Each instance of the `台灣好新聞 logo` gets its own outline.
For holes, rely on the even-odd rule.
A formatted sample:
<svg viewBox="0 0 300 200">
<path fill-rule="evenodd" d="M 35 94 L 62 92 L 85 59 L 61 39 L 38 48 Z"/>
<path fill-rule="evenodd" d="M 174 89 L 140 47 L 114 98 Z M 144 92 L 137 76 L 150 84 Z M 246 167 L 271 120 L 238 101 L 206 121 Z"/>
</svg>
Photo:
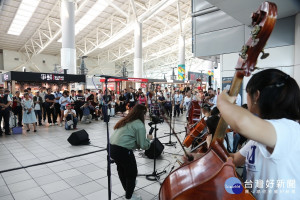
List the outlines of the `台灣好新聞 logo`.
<svg viewBox="0 0 300 200">
<path fill-rule="evenodd" d="M 234 177 L 229 177 L 231 178 L 228 178 L 225 182 L 224 186 L 226 191 L 231 194 L 238 194 L 242 193 L 243 189 L 241 182 L 238 178 Z"/>
</svg>

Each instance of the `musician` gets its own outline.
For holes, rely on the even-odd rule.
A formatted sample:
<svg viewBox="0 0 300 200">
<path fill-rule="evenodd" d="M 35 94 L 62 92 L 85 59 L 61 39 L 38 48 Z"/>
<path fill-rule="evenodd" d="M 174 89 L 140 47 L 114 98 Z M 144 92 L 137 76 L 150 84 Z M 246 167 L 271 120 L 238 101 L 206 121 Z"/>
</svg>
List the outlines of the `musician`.
<svg viewBox="0 0 300 200">
<path fill-rule="evenodd" d="M 147 135 L 146 139 L 146 131 L 144 122 L 147 110 L 145 106 L 140 104 L 136 104 L 126 117 L 122 118 L 115 126 L 114 129 L 115 131 L 110 138 L 111 153 L 111 157 L 117 165 L 117 169 L 119 177 L 123 187 L 126 192 L 125 199 L 141 199 L 133 194 L 136 179 L 137 175 L 137 166 L 136 162 L 135 157 L 132 150 L 141 148 L 145 150 L 150 147 L 150 140 L 152 139 L 152 135 Z"/>
<path fill-rule="evenodd" d="M 218 123 L 220 119 L 220 117 L 215 115 L 208 117 L 208 120 L 207 118 L 206 123 L 207 127 L 208 135 L 206 138 L 207 146 L 209 147 L 211 143 L 213 137 L 215 133 Z M 227 135 L 226 133 L 223 143 L 224 147 L 227 148 L 228 140 Z"/>
<path fill-rule="evenodd" d="M 211 88 L 209 88 L 208 91 L 208 96 L 204 99 L 207 101 L 205 101 L 210 107 L 211 105 L 211 109 L 215 107 L 216 107 L 217 101 L 217 97 L 214 93 L 213 89 Z"/>
<path fill-rule="evenodd" d="M 233 129 L 250 140 L 240 151 L 232 155 L 234 162 L 237 166 L 241 165 L 245 163 L 247 171 L 247 181 L 255 184 L 258 180 L 263 180 L 263 188 L 259 190 L 266 190 L 266 193 L 257 193 L 258 187 L 253 187 L 252 192 L 257 199 L 275 200 L 295 199 L 299 197 L 300 193 L 300 168 L 298 163 L 300 158 L 300 150 L 299 146 L 300 140 L 300 124 L 296 121 L 300 119 L 300 92 L 299 87 L 294 79 L 280 70 L 274 69 L 267 69 L 256 74 L 251 78 L 246 87 L 247 95 L 247 100 L 249 111 L 234 104 L 235 97 L 230 97 L 225 90 L 219 95 L 217 104 L 223 118 Z M 285 186 L 284 190 L 290 190 L 287 192 L 273 192 L 278 189 L 278 182 L 282 182 Z M 274 187 L 267 187 L 267 181 L 272 181 L 275 183 Z M 292 188 L 292 189 L 286 187 L 289 183 Z"/>
</svg>

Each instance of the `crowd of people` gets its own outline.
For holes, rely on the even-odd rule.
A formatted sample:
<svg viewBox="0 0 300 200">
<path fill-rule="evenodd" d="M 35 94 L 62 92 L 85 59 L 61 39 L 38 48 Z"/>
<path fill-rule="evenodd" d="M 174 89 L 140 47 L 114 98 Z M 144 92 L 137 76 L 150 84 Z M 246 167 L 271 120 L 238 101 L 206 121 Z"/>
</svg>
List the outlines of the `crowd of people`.
<svg viewBox="0 0 300 200">
<path fill-rule="evenodd" d="M 125 89 L 118 94 L 114 91 L 107 90 L 107 94 L 102 90 L 95 92 L 88 89 L 75 91 L 75 90 L 68 91 L 68 90 L 61 91 L 58 87 L 53 92 L 51 88 L 40 87 L 38 91 L 32 92 L 30 88 L 26 88 L 23 93 L 16 91 L 15 94 L 11 94 L 10 91 L 0 87 L 0 124 L 3 118 L 3 128 L 6 135 L 11 135 L 10 128 L 17 126 L 25 126 L 28 133 L 30 130 L 30 124 L 32 124 L 34 132 L 37 132 L 37 126 L 44 126 L 42 125 L 52 126 L 57 125 L 64 126 L 66 130 L 77 129 L 78 122 L 85 123 L 90 123 L 95 120 L 103 119 L 101 107 L 105 104 L 108 105 L 109 115 L 114 117 L 118 112 L 123 118 L 127 110 L 131 110 L 137 103 L 143 105 L 148 108 L 150 115 L 160 115 L 165 113 L 170 116 L 177 117 L 183 115 L 183 111 L 187 109 L 192 99 L 199 98 L 208 105 L 214 107 L 216 103 L 217 92 L 209 88 L 207 93 L 200 90 L 192 94 L 190 89 L 179 90 L 178 88 L 169 88 L 150 90 L 145 94 L 140 87 L 138 90 L 131 88 L 129 90 Z M 2 128 L 0 133 L 2 136 Z"/>
</svg>

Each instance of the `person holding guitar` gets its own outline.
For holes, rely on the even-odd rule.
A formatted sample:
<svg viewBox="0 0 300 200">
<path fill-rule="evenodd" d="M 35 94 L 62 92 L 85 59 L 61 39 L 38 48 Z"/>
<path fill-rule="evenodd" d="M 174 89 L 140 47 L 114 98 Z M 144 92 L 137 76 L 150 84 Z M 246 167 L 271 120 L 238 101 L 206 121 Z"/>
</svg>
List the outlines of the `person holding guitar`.
<svg viewBox="0 0 300 200">
<path fill-rule="evenodd" d="M 289 199 L 294 199 L 300 195 L 300 168 L 298 163 L 300 158 L 300 150 L 299 146 L 300 140 L 300 127 L 299 123 L 300 115 L 300 90 L 298 84 L 293 78 L 281 71 L 276 69 L 267 69 L 256 74 L 251 78 L 246 87 L 248 107 L 249 111 L 237 105 L 233 104 L 236 98 L 228 95 L 227 91 L 223 91 L 218 98 L 217 105 L 225 121 L 235 130 L 250 140 L 240 151 L 231 155 L 236 166 L 241 165 L 245 163 L 247 171 L 247 182 L 253 182 L 252 194 L 258 199 L 265 199 L 269 200 L 274 199 L 280 200 Z M 283 188 L 286 192 L 275 192 L 276 188 L 279 190 Z M 262 188 L 255 187 L 259 181 Z M 264 193 L 257 190 L 266 190 Z M 270 188 L 270 184 L 275 185 Z"/>
</svg>

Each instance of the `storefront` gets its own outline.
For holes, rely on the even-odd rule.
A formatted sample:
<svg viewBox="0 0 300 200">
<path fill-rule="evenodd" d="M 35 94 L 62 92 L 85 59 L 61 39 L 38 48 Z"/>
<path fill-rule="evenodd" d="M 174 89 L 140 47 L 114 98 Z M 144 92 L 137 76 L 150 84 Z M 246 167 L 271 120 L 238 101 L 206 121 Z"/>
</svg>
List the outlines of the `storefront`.
<svg viewBox="0 0 300 200">
<path fill-rule="evenodd" d="M 128 91 L 130 87 L 134 88 L 135 89 L 139 89 L 137 88 L 136 87 L 136 83 L 140 83 L 140 87 L 144 89 L 146 91 L 148 80 L 149 82 L 149 79 L 141 78 L 128 78 L 127 80 L 121 79 L 117 79 L 111 78 L 109 79 L 108 80 L 108 86 L 107 84 L 108 89 L 116 91 L 117 94 L 119 94 L 121 90 L 125 89 L 125 87 Z M 105 81 L 105 79 L 100 79 L 100 82 L 104 83 Z M 102 87 L 103 91 L 105 88 L 105 84 L 103 84 Z"/>
<path fill-rule="evenodd" d="M 62 74 L 45 73 L 25 72 L 13 71 L 2 74 L 2 79 L 4 83 L 4 87 L 9 89 L 14 95 L 15 91 L 19 91 L 23 92 L 26 88 L 30 87 L 32 90 L 32 92 L 38 91 L 40 87 L 52 88 L 53 92 L 57 87 L 61 90 L 59 91 L 75 89 L 76 88 L 73 88 L 75 83 L 85 83 L 86 80 L 85 75 Z"/>
</svg>

